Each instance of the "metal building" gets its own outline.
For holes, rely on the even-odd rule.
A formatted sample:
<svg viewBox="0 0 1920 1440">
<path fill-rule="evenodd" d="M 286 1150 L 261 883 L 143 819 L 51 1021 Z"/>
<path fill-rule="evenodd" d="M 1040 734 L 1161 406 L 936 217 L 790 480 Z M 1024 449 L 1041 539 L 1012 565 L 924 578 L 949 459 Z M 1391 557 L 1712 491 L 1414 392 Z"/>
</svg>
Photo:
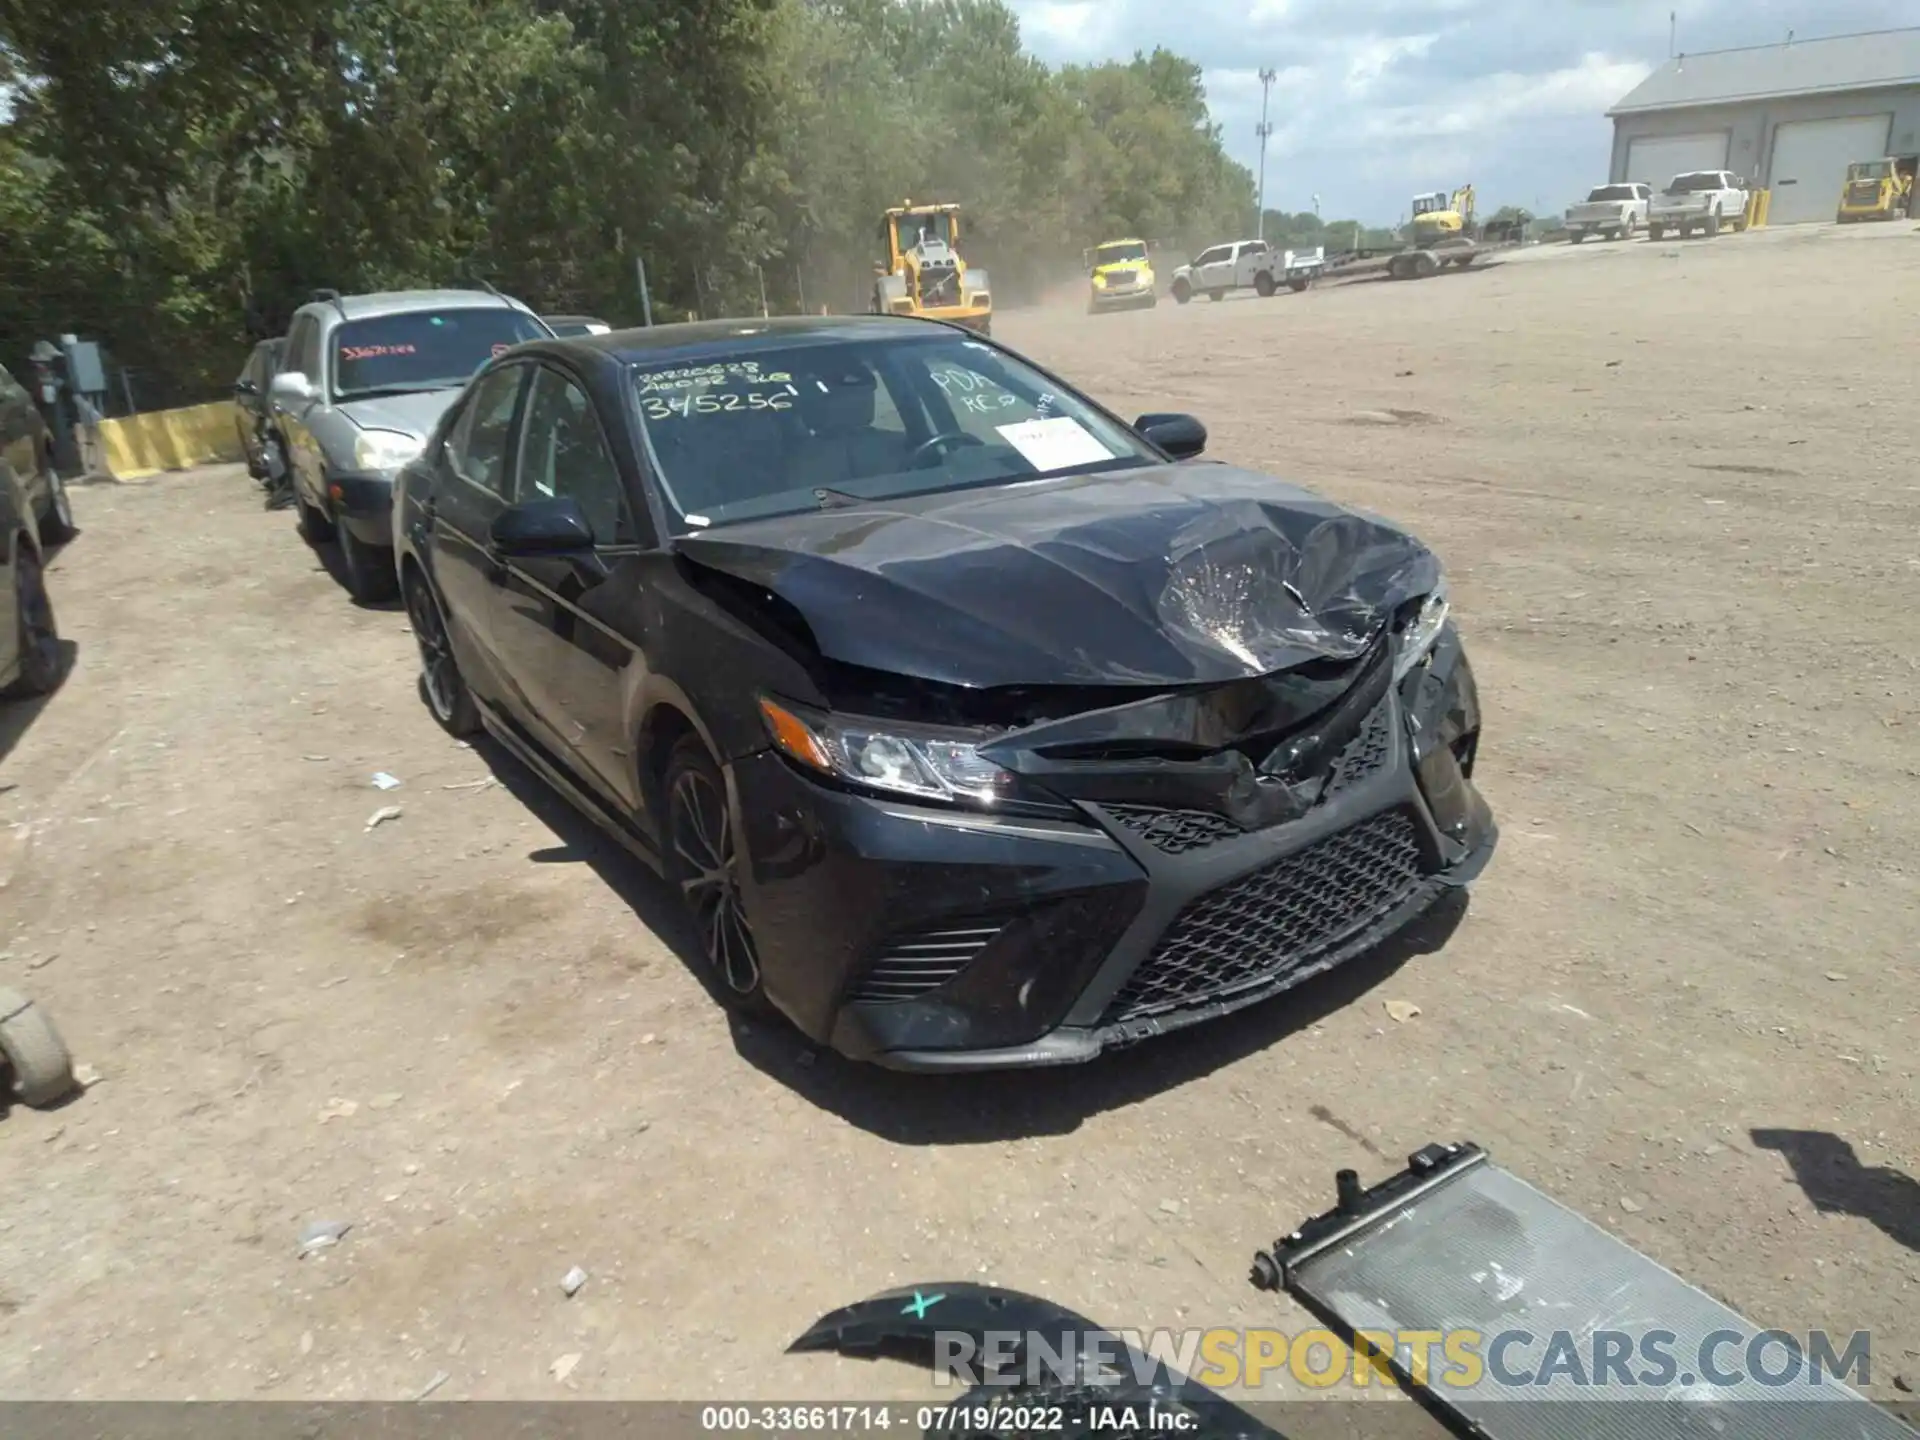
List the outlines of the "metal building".
<svg viewBox="0 0 1920 1440">
<path fill-rule="evenodd" d="M 1771 191 L 1770 225 L 1833 219 L 1849 162 L 1920 153 L 1920 27 L 1680 55 L 1656 71 L 1606 113 L 1615 123 L 1611 170 L 1612 182 L 1644 181 L 1658 187 L 1683 170 L 1728 169 Z"/>
</svg>

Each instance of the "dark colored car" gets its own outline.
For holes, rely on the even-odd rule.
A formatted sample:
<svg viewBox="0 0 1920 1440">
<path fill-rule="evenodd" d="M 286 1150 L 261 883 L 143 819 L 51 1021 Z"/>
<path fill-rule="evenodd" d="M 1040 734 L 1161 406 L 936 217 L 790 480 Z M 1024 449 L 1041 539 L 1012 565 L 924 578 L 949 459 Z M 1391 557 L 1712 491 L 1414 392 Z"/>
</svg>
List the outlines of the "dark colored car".
<svg viewBox="0 0 1920 1440">
<path fill-rule="evenodd" d="M 65 484 L 56 468 L 53 435 L 32 396 L 4 367 L 0 367 L 0 464 L 8 468 L 24 488 L 29 510 L 41 541 L 48 547 L 65 543 L 77 533 Z"/>
<path fill-rule="evenodd" d="M 542 316 L 543 321 L 556 336 L 569 338 L 610 333 L 612 327 L 605 321 L 593 317 L 576 315 Z"/>
<path fill-rule="evenodd" d="M 484 726 L 667 877 L 696 917 L 716 990 L 733 1004 L 776 1007 L 813 1039 L 890 1066 L 931 1069 L 1068 1062 L 1255 1002 L 1369 947 L 1478 874 L 1497 831 L 1471 780 L 1481 723 L 1477 693 L 1435 556 L 1401 530 L 1260 474 L 1198 462 L 1206 431 L 1190 416 L 1143 416 L 1131 427 L 1007 349 L 938 322 L 863 317 L 688 324 L 521 345 L 481 370 L 395 485 L 395 546 L 431 709 L 456 734 Z"/>
<path fill-rule="evenodd" d="M 0 697 L 17 698 L 41 695 L 53 689 L 61 679 L 62 651 L 44 575 L 42 541 L 33 512 L 33 499 L 9 460 L 0 457 Z"/>
<path fill-rule="evenodd" d="M 236 429 L 250 475 L 257 479 L 269 479 L 285 461 L 269 452 L 280 443 L 272 428 L 269 395 L 270 384 L 286 346 L 285 336 L 257 343 L 234 387 Z"/>
</svg>

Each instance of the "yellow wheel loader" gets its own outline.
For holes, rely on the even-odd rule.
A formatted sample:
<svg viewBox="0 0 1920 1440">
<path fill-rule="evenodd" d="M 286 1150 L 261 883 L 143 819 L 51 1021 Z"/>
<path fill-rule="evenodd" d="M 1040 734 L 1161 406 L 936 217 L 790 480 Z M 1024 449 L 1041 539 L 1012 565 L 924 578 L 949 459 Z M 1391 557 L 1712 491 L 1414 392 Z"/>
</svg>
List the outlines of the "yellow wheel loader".
<svg viewBox="0 0 1920 1440">
<path fill-rule="evenodd" d="M 879 233 L 887 260 L 875 264 L 872 313 L 912 316 L 952 322 L 987 336 L 991 333 L 992 300 L 986 270 L 968 266 L 960 254 L 960 206 L 953 204 L 915 204 L 910 200 L 885 212 Z"/>
<path fill-rule="evenodd" d="M 1915 176 L 1920 157 L 1910 155 L 1850 163 L 1836 215 L 1837 223 L 1852 223 L 1865 220 L 1890 220 L 1909 217 L 1914 211 Z"/>
</svg>

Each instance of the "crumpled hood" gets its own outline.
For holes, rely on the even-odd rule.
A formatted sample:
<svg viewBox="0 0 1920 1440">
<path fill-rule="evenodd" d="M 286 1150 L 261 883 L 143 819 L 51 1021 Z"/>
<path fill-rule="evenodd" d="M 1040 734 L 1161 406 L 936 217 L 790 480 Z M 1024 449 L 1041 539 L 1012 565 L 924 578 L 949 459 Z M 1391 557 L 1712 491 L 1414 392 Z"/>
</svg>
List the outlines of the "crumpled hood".
<svg viewBox="0 0 1920 1440">
<path fill-rule="evenodd" d="M 461 392 L 461 386 L 430 391 L 371 397 L 346 402 L 339 406 L 340 411 L 362 428 L 394 430 L 424 438 L 429 435 L 443 414 Z"/>
<path fill-rule="evenodd" d="M 1431 589 L 1440 575 L 1434 555 L 1404 531 L 1266 476 L 1219 464 L 1161 466 L 909 498 L 757 521 L 678 539 L 675 547 L 688 559 L 766 588 L 799 610 L 824 656 L 850 665 L 970 687 L 1078 684 L 1164 686 L 1217 683 L 1276 672 L 1319 658 L 1350 660 L 1362 654 L 1398 605 Z"/>
</svg>

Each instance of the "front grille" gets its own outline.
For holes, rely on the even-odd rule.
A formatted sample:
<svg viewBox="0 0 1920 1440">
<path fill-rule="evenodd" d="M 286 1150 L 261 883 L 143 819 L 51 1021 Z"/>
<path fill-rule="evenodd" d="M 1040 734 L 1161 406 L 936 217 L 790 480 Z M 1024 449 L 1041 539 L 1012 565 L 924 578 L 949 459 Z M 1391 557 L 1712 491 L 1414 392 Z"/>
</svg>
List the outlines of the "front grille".
<svg viewBox="0 0 1920 1440">
<path fill-rule="evenodd" d="M 1879 203 L 1881 188 L 1877 183 L 1856 183 L 1851 189 L 1849 203 L 1856 205 L 1870 205 Z"/>
<path fill-rule="evenodd" d="M 916 932 L 889 941 L 851 996 L 856 1001 L 896 1002 L 914 999 L 940 987 L 959 973 L 1002 929 L 1005 922 L 979 919 Z"/>
<path fill-rule="evenodd" d="M 1393 716 L 1393 705 L 1384 699 L 1367 717 L 1360 730 L 1339 755 L 1321 797 L 1322 803 L 1372 777 L 1384 767 L 1391 752 Z"/>
<path fill-rule="evenodd" d="M 921 302 L 923 306 L 952 305 L 961 302 L 958 267 L 929 265 L 920 269 L 919 276 Z"/>
<path fill-rule="evenodd" d="M 1157 849 L 1175 855 L 1203 848 L 1243 833 L 1237 825 L 1223 817 L 1202 811 L 1160 809 L 1155 807 L 1134 805 L 1113 805 L 1105 808 L 1110 815 Z"/>
<path fill-rule="evenodd" d="M 1201 896 L 1184 909 L 1110 1006 L 1105 1023 L 1115 1024 L 1222 999 L 1311 967 L 1319 957 L 1409 899 L 1421 882 L 1421 855 L 1414 824 L 1407 812 L 1386 811 L 1246 877 Z"/>
<path fill-rule="evenodd" d="M 1211 812 L 1127 804 L 1105 805 L 1106 813 L 1161 852 L 1177 856 L 1241 836 L 1245 831 L 1231 820 Z M 1321 804 L 1379 774 L 1391 755 L 1393 706 L 1383 699 L 1336 758 L 1317 803 Z"/>
</svg>

